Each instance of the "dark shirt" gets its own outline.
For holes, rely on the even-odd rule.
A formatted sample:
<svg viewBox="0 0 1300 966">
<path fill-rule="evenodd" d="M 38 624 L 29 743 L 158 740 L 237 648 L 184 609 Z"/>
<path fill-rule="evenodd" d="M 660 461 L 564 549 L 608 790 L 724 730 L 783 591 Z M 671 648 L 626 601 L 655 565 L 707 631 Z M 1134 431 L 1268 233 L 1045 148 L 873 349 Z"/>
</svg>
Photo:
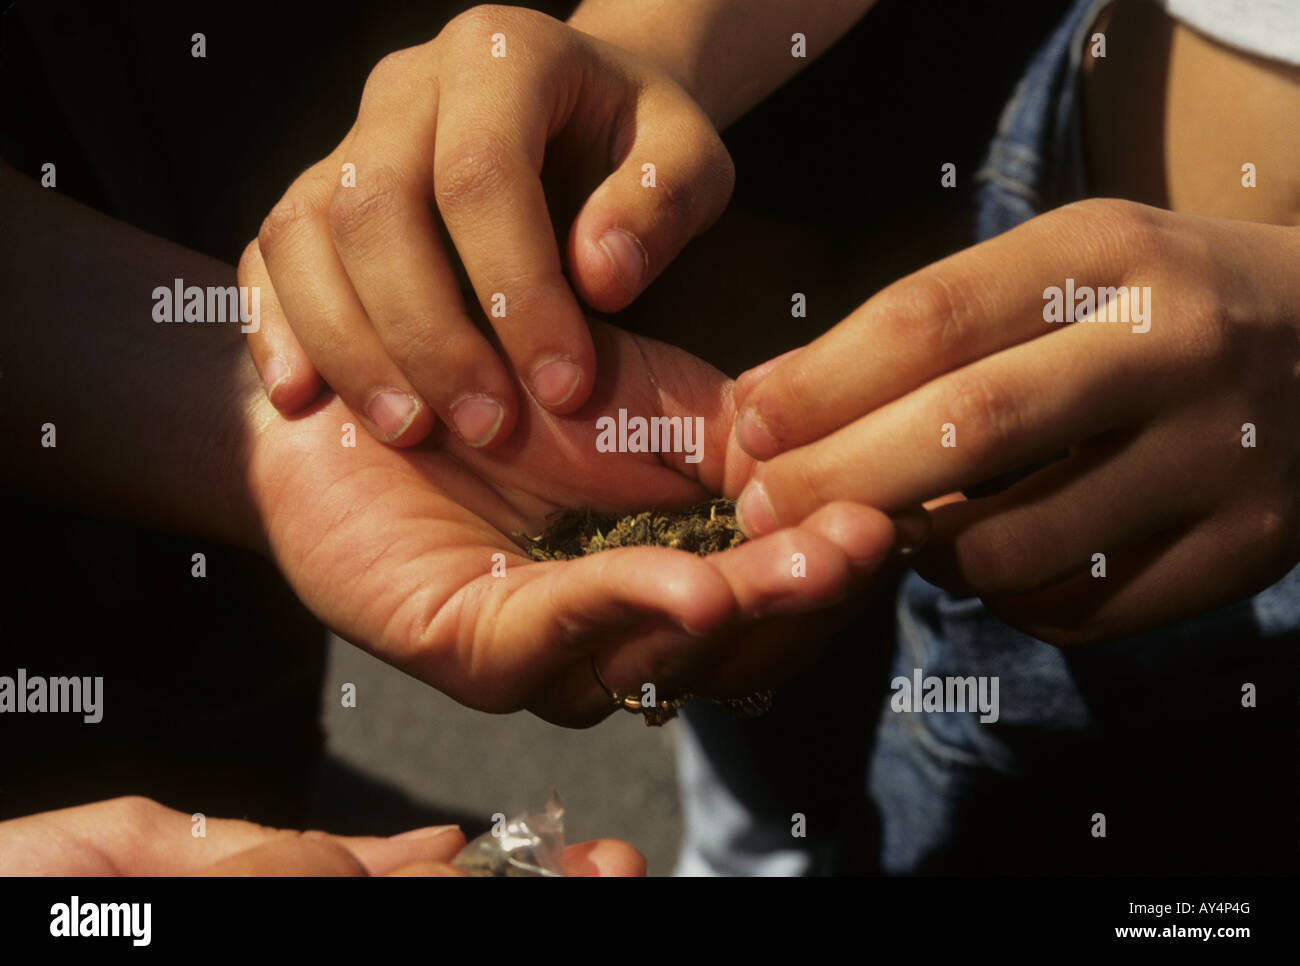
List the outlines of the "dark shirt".
<svg viewBox="0 0 1300 966">
<path fill-rule="evenodd" d="M 70 714 L 0 715 L 0 818 L 124 794 L 145 794 L 181 809 L 300 826 L 322 742 L 317 716 L 325 635 L 268 562 L 248 553 L 83 516 L 41 503 L 38 496 L 6 490 L 0 537 L 14 569 L 0 597 L 0 674 L 104 676 L 104 715 L 97 725 Z M 57 165 L 57 190 L 131 224 L 232 264 L 296 174 L 332 150 L 354 120 L 366 76 L 384 53 L 430 40 L 467 3 L 171 2 L 131 3 L 78 0 L 23 0 L 2 15 L 0 151 L 19 171 L 38 179 L 44 162 Z M 942 160 L 971 173 L 1035 36 L 1055 20 L 1061 4 L 1030 0 L 953 4 L 931 0 L 886 0 L 834 50 L 725 135 L 738 163 L 737 203 L 773 216 L 827 227 L 853 242 L 887 235 L 890 220 L 924 218 L 927 207 L 954 207 L 938 186 Z M 967 242 L 959 230 L 934 233 L 932 251 L 912 250 L 905 266 L 887 245 L 870 252 L 883 281 Z M 207 554 L 207 577 L 189 575 L 194 552 Z M 194 33 L 203 32 L 206 57 L 192 57 Z M 562 18 L 573 3 L 536 5 Z"/>
</svg>

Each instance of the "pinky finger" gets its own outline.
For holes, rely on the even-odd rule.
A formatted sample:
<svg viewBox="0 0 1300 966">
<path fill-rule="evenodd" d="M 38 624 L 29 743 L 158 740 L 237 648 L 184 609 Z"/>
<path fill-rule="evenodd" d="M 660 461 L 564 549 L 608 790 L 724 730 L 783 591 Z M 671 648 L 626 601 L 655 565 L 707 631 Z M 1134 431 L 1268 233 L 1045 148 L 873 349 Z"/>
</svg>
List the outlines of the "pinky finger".
<svg viewBox="0 0 1300 966">
<path fill-rule="evenodd" d="M 258 290 L 259 313 L 253 330 L 248 333 L 249 350 L 268 397 L 277 410 L 287 416 L 300 411 L 315 399 L 322 387 L 322 379 L 293 333 L 277 298 L 261 253 L 258 242 L 255 238 L 246 248 L 239 262 L 238 273 L 239 285 Z"/>
<path fill-rule="evenodd" d="M 989 611 L 1012 626 L 1054 645 L 1066 648 L 1131 635 L 1209 611 L 1256 593 L 1283 577 L 1291 565 L 1289 557 L 1261 553 L 1261 540 L 1242 537 L 1250 529 L 1245 521 L 1212 519 L 1154 537 L 1105 561 L 1105 577 L 1093 577 L 1098 565 L 1054 585 L 1022 595 L 984 599 Z"/>
</svg>

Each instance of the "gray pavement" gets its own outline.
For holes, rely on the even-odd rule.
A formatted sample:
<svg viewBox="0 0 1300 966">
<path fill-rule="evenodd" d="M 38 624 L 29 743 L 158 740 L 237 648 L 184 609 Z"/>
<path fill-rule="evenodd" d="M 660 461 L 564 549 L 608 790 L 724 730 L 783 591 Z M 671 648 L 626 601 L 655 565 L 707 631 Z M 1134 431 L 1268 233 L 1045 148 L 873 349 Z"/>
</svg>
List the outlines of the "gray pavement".
<svg viewBox="0 0 1300 966">
<path fill-rule="evenodd" d="M 646 728 L 638 717 L 620 712 L 594 728 L 578 731 L 553 726 L 527 713 L 499 716 L 473 711 L 333 636 L 322 694 L 322 720 L 327 736 L 328 761 L 317 780 L 313 797 L 313 826 L 343 833 L 387 833 L 448 820 L 460 823 L 470 835 L 488 829 L 493 812 L 514 813 L 543 806 L 553 785 L 564 797 L 569 842 L 610 836 L 630 841 L 646 855 L 651 875 L 670 874 L 682 830 L 675 783 L 674 722 L 662 728 Z M 356 708 L 344 708 L 340 699 L 343 683 L 356 684 Z"/>
</svg>

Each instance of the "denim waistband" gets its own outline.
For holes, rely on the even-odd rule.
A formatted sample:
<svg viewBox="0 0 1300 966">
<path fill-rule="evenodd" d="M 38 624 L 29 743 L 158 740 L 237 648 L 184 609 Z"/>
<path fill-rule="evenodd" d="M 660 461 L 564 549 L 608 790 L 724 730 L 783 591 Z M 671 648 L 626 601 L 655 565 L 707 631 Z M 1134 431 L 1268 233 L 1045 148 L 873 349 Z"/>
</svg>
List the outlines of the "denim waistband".
<svg viewBox="0 0 1300 966">
<path fill-rule="evenodd" d="M 1088 33 L 1099 14 L 1113 0 L 1078 0 L 1034 56 L 1002 114 L 996 133 L 977 176 L 977 234 L 980 241 L 990 238 L 1052 208 L 1084 197 L 1086 187 L 1082 126 L 1079 109 L 1079 79 Z"/>
<path fill-rule="evenodd" d="M 1064 653 L 996 621 L 977 599 L 957 598 L 910 573 L 900 591 L 901 663 L 1009 675 L 1030 700 L 1018 704 L 1025 719 L 1074 727 L 1089 720 L 1088 706 L 1076 689 L 1096 685 L 1109 692 L 1131 686 L 1146 687 L 1155 679 L 1204 673 L 1223 666 L 1233 651 L 1242 659 L 1300 639 L 1300 570 L 1299 566 L 1272 587 L 1234 605 L 1139 636 Z M 977 231 L 983 241 L 1048 210 L 1086 196 L 1086 177 L 1079 95 L 1081 68 L 1089 49 L 1089 33 L 1100 12 L 1114 0 L 1078 0 L 1034 55 L 1001 116 L 997 130 L 978 175 Z M 1004 720 L 1010 724 L 1018 717 L 1013 707 Z"/>
</svg>

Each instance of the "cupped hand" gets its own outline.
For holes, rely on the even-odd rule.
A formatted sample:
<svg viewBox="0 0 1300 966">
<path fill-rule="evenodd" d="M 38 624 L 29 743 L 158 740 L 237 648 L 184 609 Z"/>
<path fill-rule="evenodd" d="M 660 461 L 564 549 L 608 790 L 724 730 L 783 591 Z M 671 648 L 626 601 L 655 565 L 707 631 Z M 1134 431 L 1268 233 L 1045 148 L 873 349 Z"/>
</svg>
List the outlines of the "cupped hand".
<svg viewBox="0 0 1300 966">
<path fill-rule="evenodd" d="M 465 845 L 465 838 L 456 826 L 425 827 L 389 837 L 332 835 L 325 832 L 276 829 L 241 820 L 200 817 L 174 810 L 144 797 L 130 796 L 0 821 L 0 875 L 115 876 L 148 875 L 292 875 L 333 876 L 406 875 L 457 876 L 465 874 L 449 863 Z M 645 859 L 631 845 L 615 840 L 597 840 L 567 847 L 562 860 L 567 874 L 578 876 L 639 876 L 645 873 Z"/>
<path fill-rule="evenodd" d="M 610 687 L 635 694 L 650 682 L 662 698 L 685 692 L 731 698 L 773 684 L 816 659 L 819 649 L 800 613 L 833 605 L 869 576 L 894 541 L 894 525 L 879 511 L 847 504 L 829 505 L 799 524 L 705 559 L 668 548 L 623 548 L 568 561 L 532 562 L 512 534 L 541 532 L 549 512 L 582 504 L 606 513 L 688 505 L 712 494 L 738 493 L 753 464 L 731 440 L 731 380 L 686 352 L 592 322 L 601 375 L 584 409 L 563 417 L 529 403 L 510 441 L 490 451 L 472 448 L 441 430 L 429 446 L 400 450 L 387 447 L 346 425 L 354 419 L 339 399 L 329 399 L 302 416 L 285 420 L 259 400 L 248 480 L 274 557 L 304 603 L 339 634 L 470 706 L 495 713 L 528 708 L 552 722 L 588 726 L 610 713 L 611 701 L 594 679 L 592 656 Z M 596 420 L 622 410 L 631 416 L 701 419 L 704 430 L 698 463 L 687 453 L 599 452 Z"/>
<path fill-rule="evenodd" d="M 1300 557 L 1300 229 L 1203 218 L 1110 200 L 1071 204 L 922 270 L 885 289 L 829 333 L 767 369 L 737 382 L 737 440 L 762 462 L 740 502 L 742 525 L 752 535 L 797 523 L 828 501 L 855 500 L 887 510 L 932 500 L 933 531 L 917 565 L 924 577 L 953 590 L 980 595 L 995 614 L 1046 641 L 1065 645 L 1132 633 L 1249 595 L 1278 580 Z M 997 493 L 964 500 L 953 493 L 1068 453 Z M 1070 285 L 1077 295 L 1064 315 L 1076 324 L 1048 321 Z M 1088 315 L 1083 288 L 1101 292 L 1102 308 Z"/>
<path fill-rule="evenodd" d="M 356 122 L 336 150 L 302 174 L 268 216 L 241 264 L 241 283 L 249 285 L 249 265 L 266 277 L 259 330 L 250 335 L 250 349 L 273 404 L 286 414 L 299 411 L 317 395 L 323 378 L 376 438 L 400 447 L 424 440 L 439 417 L 467 444 L 486 447 L 508 438 L 523 411 L 517 388 L 521 380 L 536 401 L 558 414 L 578 410 L 594 389 L 596 357 L 578 297 L 600 312 L 622 309 L 724 208 L 735 180 L 730 158 L 705 114 L 668 75 L 620 50 L 534 11 L 483 5 L 453 19 L 434 41 L 386 56 L 368 78 Z M 455 267 L 462 263 L 497 342 L 477 328 L 463 298 Z M 566 278 L 551 216 L 568 225 Z"/>
</svg>

